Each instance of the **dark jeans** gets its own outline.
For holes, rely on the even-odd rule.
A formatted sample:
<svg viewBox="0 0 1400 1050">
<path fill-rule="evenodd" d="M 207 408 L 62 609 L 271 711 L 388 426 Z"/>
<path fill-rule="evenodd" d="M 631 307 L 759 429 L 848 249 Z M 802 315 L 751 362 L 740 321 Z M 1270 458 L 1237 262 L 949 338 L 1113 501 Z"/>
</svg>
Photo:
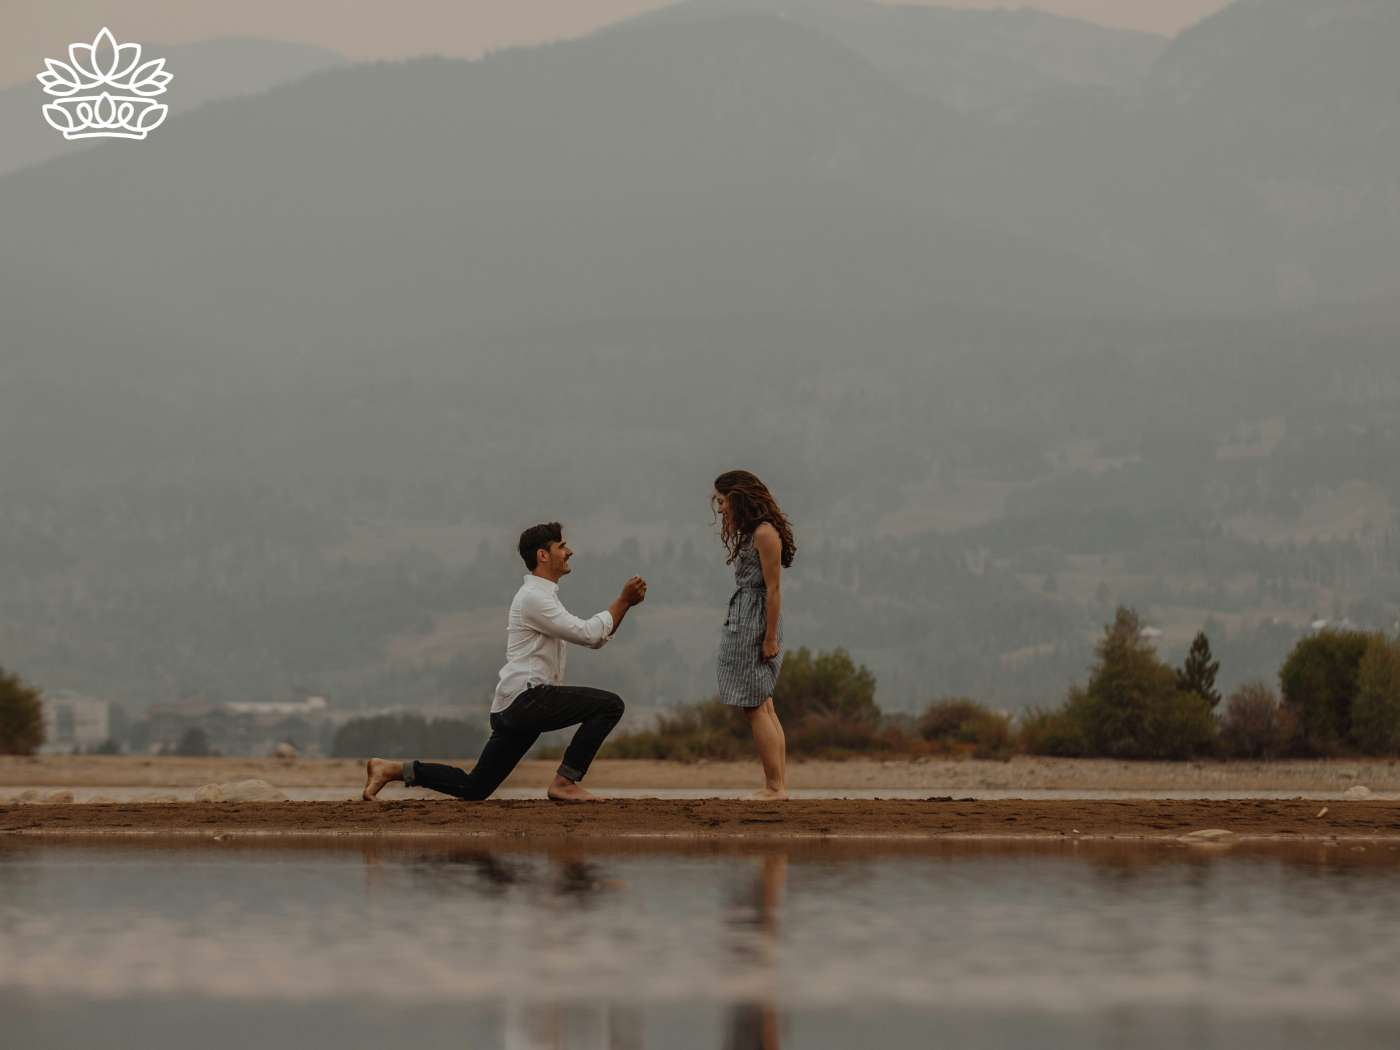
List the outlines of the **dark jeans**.
<svg viewBox="0 0 1400 1050">
<path fill-rule="evenodd" d="M 404 762 L 404 783 L 409 786 L 419 786 L 463 799 L 475 801 L 487 798 L 496 790 L 542 733 L 579 725 L 563 757 L 559 775 L 576 782 L 582 779 L 601 744 L 624 714 L 624 702 L 614 693 L 587 687 L 537 685 L 520 694 L 509 707 L 490 716 L 492 732 L 474 768 L 470 772 L 448 765 L 416 761 Z"/>
</svg>

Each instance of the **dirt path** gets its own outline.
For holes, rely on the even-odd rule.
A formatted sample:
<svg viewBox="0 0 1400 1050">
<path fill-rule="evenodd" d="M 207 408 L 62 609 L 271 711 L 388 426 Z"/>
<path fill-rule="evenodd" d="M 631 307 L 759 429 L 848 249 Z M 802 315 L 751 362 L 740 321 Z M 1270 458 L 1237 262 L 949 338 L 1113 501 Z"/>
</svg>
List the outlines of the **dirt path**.
<svg viewBox="0 0 1400 1050">
<path fill-rule="evenodd" d="M 721 841 L 999 838 L 1004 839 L 1177 840 L 1208 828 L 1230 832 L 1217 841 L 1381 841 L 1400 849 L 1400 803 L 1375 801 L 1328 803 L 1296 801 L 889 801 L 796 801 L 777 805 L 707 798 L 703 800 L 616 800 L 594 804 L 559 804 L 542 801 L 498 801 L 470 804 L 453 801 L 225 803 L 0 806 L 0 841 L 11 835 L 191 836 L 285 836 L 441 837 L 591 841 L 654 838 Z"/>
</svg>

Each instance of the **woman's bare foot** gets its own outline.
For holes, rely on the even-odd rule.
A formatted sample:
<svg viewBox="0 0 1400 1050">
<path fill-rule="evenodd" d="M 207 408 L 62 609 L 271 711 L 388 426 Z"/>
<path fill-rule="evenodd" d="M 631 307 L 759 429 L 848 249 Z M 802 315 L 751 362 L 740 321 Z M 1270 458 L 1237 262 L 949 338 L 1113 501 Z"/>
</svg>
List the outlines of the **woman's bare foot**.
<svg viewBox="0 0 1400 1050">
<path fill-rule="evenodd" d="M 370 758 L 366 765 L 366 784 L 362 794 L 363 800 L 374 801 L 380 790 L 389 783 L 403 779 L 403 763 L 374 758 Z"/>
<path fill-rule="evenodd" d="M 756 801 L 785 801 L 789 799 L 789 795 L 785 789 L 780 789 L 764 788 L 752 794 L 745 796 L 745 800 Z"/>
<path fill-rule="evenodd" d="M 556 776 L 547 791 L 547 797 L 552 800 L 559 801 L 569 801 L 590 802 L 602 800 L 589 792 L 576 783 L 561 776 Z"/>
</svg>

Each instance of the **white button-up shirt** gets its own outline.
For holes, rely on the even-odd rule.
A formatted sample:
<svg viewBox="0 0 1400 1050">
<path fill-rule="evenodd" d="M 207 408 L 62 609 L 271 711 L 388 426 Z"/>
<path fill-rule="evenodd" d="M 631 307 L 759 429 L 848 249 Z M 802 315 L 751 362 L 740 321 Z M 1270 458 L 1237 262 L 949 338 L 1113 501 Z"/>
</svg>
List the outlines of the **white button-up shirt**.
<svg viewBox="0 0 1400 1050">
<path fill-rule="evenodd" d="M 611 613 L 606 609 L 585 620 L 570 614 L 558 599 L 558 583 L 527 573 L 510 607 L 508 619 L 507 660 L 501 671 L 491 708 L 492 713 L 504 710 L 526 689 L 539 684 L 562 684 L 566 658 L 565 642 L 599 649 L 608 641 L 615 627 Z"/>
</svg>

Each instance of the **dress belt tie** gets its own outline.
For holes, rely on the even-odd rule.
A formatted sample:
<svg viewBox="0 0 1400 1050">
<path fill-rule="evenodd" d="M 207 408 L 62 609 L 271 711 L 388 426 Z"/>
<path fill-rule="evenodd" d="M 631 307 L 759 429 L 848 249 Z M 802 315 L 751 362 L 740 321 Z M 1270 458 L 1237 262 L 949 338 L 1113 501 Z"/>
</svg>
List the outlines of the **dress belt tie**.
<svg viewBox="0 0 1400 1050">
<path fill-rule="evenodd" d="M 729 600 L 726 616 L 725 627 L 732 633 L 738 633 L 738 622 L 733 612 L 733 605 L 744 591 L 764 593 L 766 589 L 766 585 L 741 585 L 736 588 Z"/>
</svg>

